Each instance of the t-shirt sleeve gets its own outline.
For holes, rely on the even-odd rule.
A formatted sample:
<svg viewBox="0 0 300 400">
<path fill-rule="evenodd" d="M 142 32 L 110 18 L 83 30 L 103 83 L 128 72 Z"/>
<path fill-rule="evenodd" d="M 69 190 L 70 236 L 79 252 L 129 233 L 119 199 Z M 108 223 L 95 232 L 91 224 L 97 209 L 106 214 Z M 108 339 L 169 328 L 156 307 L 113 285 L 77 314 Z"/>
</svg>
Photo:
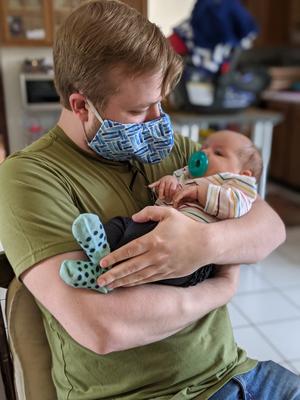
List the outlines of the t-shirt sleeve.
<svg viewBox="0 0 300 400">
<path fill-rule="evenodd" d="M 71 232 L 71 226 L 73 221 L 79 213 L 72 196 L 72 192 L 65 178 L 44 162 L 30 159 L 30 156 L 8 158 L 0 167 L 0 240 L 8 258 L 17 276 L 38 262 L 57 254 L 79 249 L 79 247 L 73 238 Z"/>
</svg>

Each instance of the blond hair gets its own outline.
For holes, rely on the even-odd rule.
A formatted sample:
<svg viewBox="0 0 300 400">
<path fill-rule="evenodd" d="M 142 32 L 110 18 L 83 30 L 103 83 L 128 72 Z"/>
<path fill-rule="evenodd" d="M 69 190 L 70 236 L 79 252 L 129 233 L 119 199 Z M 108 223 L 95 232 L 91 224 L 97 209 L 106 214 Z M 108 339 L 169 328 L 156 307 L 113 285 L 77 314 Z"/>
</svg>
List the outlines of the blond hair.
<svg viewBox="0 0 300 400">
<path fill-rule="evenodd" d="M 182 60 L 173 50 L 165 37 L 157 26 L 149 21 L 136 10 L 123 3 L 116 0 L 94 0 L 85 2 L 75 9 L 66 19 L 57 32 L 53 49 L 55 80 L 55 84 L 63 106 L 70 110 L 69 97 L 74 92 L 81 92 L 101 108 L 110 95 L 118 90 L 116 81 L 110 78 L 110 73 L 119 68 L 124 76 L 133 77 L 140 74 L 162 72 L 162 96 L 166 95 L 175 85 L 179 80 L 182 69 Z"/>
</svg>

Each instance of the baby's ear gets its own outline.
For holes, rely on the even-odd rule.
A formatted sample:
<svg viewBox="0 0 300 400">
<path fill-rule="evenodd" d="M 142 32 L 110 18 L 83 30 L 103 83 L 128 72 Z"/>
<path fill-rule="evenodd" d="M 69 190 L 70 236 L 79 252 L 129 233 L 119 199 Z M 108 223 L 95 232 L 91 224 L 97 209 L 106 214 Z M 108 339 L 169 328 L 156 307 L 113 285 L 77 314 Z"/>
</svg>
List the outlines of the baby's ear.
<svg viewBox="0 0 300 400">
<path fill-rule="evenodd" d="M 251 170 L 247 169 L 241 171 L 241 175 L 250 176 L 250 177 L 253 176 L 253 172 Z"/>
</svg>

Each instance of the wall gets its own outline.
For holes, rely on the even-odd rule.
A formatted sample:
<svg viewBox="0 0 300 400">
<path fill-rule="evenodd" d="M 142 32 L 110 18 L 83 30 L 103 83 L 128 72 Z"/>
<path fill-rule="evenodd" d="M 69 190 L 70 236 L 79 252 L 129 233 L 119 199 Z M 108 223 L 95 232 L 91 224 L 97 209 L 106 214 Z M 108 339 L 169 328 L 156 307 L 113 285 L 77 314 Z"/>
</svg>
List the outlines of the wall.
<svg viewBox="0 0 300 400">
<path fill-rule="evenodd" d="M 172 28 L 185 19 L 189 16 L 193 7 L 195 0 L 148 0 L 148 16 L 149 20 L 155 23 L 162 29 L 163 33 L 167 36 L 172 33 Z"/>
<path fill-rule="evenodd" d="M 7 47 L 0 48 L 1 65 L 3 76 L 4 93 L 5 97 L 7 126 L 8 131 L 10 151 L 14 152 L 26 146 L 28 142 L 28 126 L 34 118 L 34 114 L 29 116 L 24 110 L 22 106 L 19 79 L 20 67 L 25 58 L 36 58 L 51 57 L 52 50 L 49 48 L 32 47 L 32 48 Z M 148 16 L 151 21 L 156 23 L 162 30 L 167 37 L 172 31 L 173 27 L 187 17 L 190 13 L 195 0 L 148 0 Z M 57 118 L 57 113 L 38 113 L 37 122 L 41 121 L 42 125 L 46 127 L 54 124 Z"/>
</svg>

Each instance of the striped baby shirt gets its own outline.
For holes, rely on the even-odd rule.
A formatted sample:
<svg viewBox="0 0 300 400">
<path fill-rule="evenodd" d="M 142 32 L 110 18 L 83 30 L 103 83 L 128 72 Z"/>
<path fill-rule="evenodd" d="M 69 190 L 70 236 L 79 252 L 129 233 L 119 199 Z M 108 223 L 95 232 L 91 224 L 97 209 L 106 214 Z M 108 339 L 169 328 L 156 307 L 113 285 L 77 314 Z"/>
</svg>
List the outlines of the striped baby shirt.
<svg viewBox="0 0 300 400">
<path fill-rule="evenodd" d="M 257 187 L 255 178 L 244 175 L 235 174 L 228 172 L 219 173 L 211 176 L 198 178 L 189 178 L 187 168 L 185 167 L 174 172 L 175 175 L 181 185 L 200 185 L 204 179 L 208 184 L 208 188 L 205 208 L 195 202 L 188 202 L 179 206 L 177 210 L 194 219 L 202 221 L 207 223 L 219 220 L 233 218 L 238 218 L 247 213 L 250 209 L 257 196 Z M 166 202 L 158 199 L 155 205 L 166 206 L 172 206 L 172 204 Z"/>
</svg>

